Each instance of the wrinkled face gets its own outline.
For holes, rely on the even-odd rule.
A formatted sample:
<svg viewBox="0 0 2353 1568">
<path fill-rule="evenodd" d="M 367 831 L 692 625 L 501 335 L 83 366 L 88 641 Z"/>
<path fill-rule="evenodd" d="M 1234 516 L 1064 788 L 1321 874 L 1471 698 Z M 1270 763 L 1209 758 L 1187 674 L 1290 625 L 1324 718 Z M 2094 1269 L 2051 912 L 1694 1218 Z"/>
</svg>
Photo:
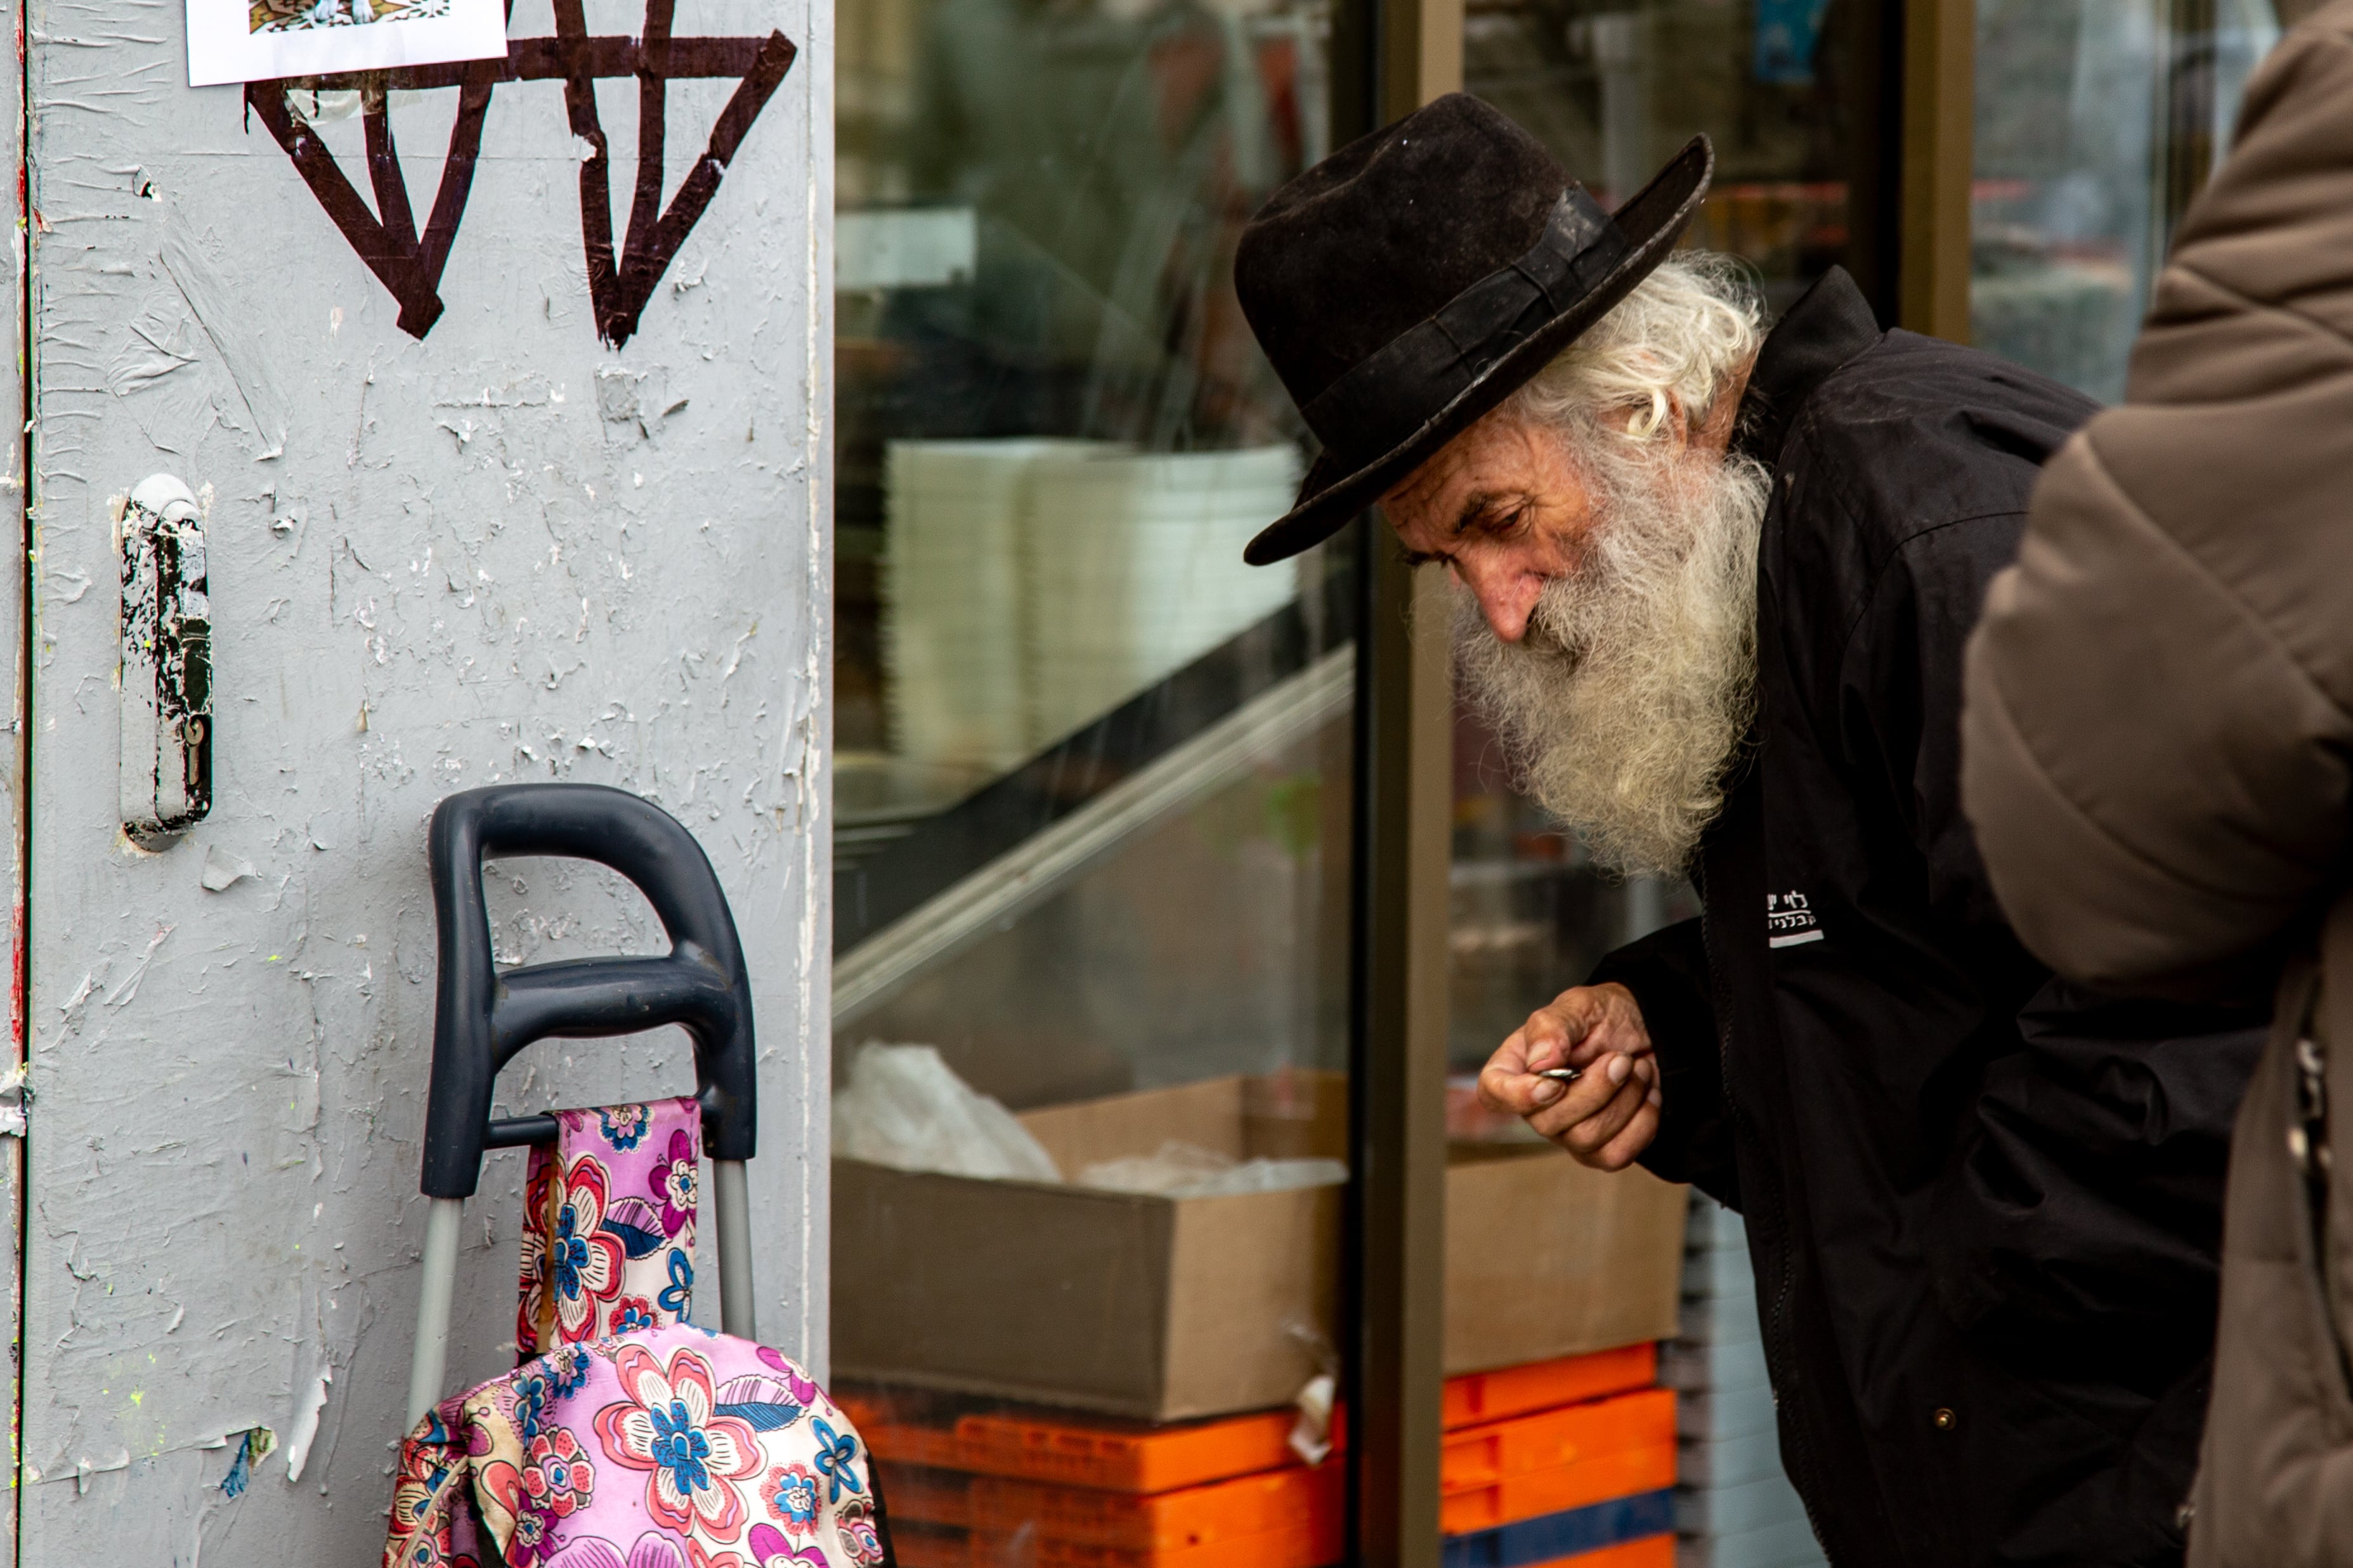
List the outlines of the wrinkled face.
<svg viewBox="0 0 2353 1568">
<path fill-rule="evenodd" d="M 1442 563 L 1472 595 L 1494 637 L 1506 643 L 1520 642 L 1546 584 L 1576 573 L 1600 519 L 1593 491 L 1558 434 L 1505 407 L 1461 433 L 1381 500 L 1384 511 L 1413 561 Z"/>
<path fill-rule="evenodd" d="M 1579 423 L 1567 429 L 1506 411 L 1471 428 L 1384 500 L 1393 526 L 1417 558 L 1445 562 L 1459 583 L 1455 655 L 1463 689 L 1489 722 L 1525 787 L 1606 863 L 1630 872 L 1678 873 L 1722 804 L 1722 774 L 1753 712 L 1755 562 L 1770 477 L 1753 459 L 1729 458 L 1707 435 L 1689 442 L 1679 420 L 1643 438 Z"/>
</svg>

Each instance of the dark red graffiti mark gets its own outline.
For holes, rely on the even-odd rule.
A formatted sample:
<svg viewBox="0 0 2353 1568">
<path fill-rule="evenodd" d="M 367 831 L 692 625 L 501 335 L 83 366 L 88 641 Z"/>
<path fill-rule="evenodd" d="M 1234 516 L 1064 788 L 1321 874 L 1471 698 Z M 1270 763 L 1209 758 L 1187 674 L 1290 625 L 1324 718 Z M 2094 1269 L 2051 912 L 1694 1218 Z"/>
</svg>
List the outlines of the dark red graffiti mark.
<svg viewBox="0 0 2353 1568">
<path fill-rule="evenodd" d="M 558 43 L 575 45 L 565 79 L 565 101 L 572 131 L 594 150 L 581 162 L 580 190 L 586 268 L 599 335 L 616 348 L 635 332 L 642 310 L 684 238 L 706 208 L 744 136 L 792 64 L 797 49 L 781 33 L 772 33 L 760 47 L 712 130 L 705 150 L 666 211 L 661 203 L 668 81 L 676 71 L 671 27 L 676 0 L 649 0 L 635 72 L 639 84 L 638 167 L 628 224 L 617 264 L 611 236 L 608 147 L 597 113 L 582 0 L 554 0 Z"/>
<path fill-rule="evenodd" d="M 444 310 L 437 289 L 470 189 L 491 85 L 486 70 L 481 79 L 463 83 L 459 107 L 431 213 L 422 239 L 417 235 L 384 94 L 370 93 L 364 110 L 368 166 L 377 212 L 371 214 L 312 127 L 290 110 L 282 83 L 248 83 L 246 101 L 272 133 L 354 250 L 401 305 L 397 325 L 421 340 Z"/>
<path fill-rule="evenodd" d="M 292 79 L 248 84 L 246 103 L 262 119 L 353 249 L 400 304 L 399 327 L 421 340 L 443 311 L 438 287 L 470 192 L 491 89 L 502 81 L 562 79 L 571 130 L 593 149 L 581 166 L 580 189 L 586 266 L 599 336 L 617 348 L 636 332 L 643 310 L 684 239 L 708 206 L 744 136 L 795 61 L 797 47 L 779 31 L 762 37 L 672 37 L 675 0 L 649 0 L 644 33 L 638 38 L 588 36 L 580 0 L 556 0 L 556 37 L 512 40 L 505 59 L 417 67 L 352 76 Z M 386 109 L 386 92 L 456 87 L 462 96 L 435 203 L 421 237 L 417 231 Z M 661 204 L 668 82 L 676 79 L 729 77 L 739 80 L 696 163 L 666 210 Z M 371 213 L 312 128 L 287 106 L 288 89 L 354 88 L 362 89 L 368 168 L 376 210 Z M 638 167 L 628 226 L 617 257 L 613 243 L 607 142 L 597 117 L 594 82 L 633 76 L 640 85 Z"/>
</svg>

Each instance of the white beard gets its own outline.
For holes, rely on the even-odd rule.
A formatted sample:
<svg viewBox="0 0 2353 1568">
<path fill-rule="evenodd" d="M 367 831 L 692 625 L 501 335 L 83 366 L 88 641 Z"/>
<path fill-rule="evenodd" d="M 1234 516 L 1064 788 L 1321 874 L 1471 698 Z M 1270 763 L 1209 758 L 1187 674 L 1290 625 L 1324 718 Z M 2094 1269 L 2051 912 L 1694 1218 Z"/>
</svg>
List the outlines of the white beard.
<svg viewBox="0 0 2353 1568">
<path fill-rule="evenodd" d="M 1598 861 L 1622 873 L 1674 876 L 1686 872 L 1702 832 L 1722 809 L 1727 770 L 1755 713 L 1755 620 L 1758 540 L 1770 492 L 1770 473 L 1750 458 L 1667 458 L 1611 448 L 1614 437 L 1580 442 L 1598 522 L 1577 573 L 1546 584 L 1519 645 L 1495 638 L 1467 590 L 1457 591 L 1456 661 L 1471 697 L 1501 737 L 1523 788 L 1582 838 Z"/>
</svg>

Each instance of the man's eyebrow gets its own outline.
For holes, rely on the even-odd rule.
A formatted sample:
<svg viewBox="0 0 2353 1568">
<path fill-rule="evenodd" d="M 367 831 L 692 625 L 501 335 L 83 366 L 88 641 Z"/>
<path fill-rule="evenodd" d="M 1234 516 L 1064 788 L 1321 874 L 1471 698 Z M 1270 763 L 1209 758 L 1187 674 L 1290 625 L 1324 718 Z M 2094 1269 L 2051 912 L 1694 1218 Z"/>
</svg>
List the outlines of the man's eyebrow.
<svg viewBox="0 0 2353 1568">
<path fill-rule="evenodd" d="M 1480 491 L 1467 498 L 1451 530 L 1451 537 L 1460 537 L 1479 525 L 1492 513 L 1501 508 L 1525 501 L 1525 496 L 1518 493 Z"/>
</svg>

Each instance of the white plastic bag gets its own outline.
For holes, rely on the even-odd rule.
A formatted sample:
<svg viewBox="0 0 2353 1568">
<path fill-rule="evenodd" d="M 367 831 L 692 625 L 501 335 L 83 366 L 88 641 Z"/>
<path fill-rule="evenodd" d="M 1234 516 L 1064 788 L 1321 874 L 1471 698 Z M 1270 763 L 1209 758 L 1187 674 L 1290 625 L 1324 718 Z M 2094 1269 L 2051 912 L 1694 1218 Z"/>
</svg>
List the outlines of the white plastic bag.
<svg viewBox="0 0 2353 1568">
<path fill-rule="evenodd" d="M 1277 1191 L 1346 1182 L 1346 1166 L 1330 1159 L 1255 1159 L 1239 1163 L 1229 1156 L 1187 1142 L 1171 1140 L 1152 1155 L 1125 1157 L 1087 1165 L 1077 1174 L 1077 1184 L 1102 1189 L 1178 1198 L 1196 1198 Z"/>
<path fill-rule="evenodd" d="M 933 1172 L 980 1178 L 1060 1183 L 1063 1176 L 1046 1150 L 999 1101 L 973 1090 L 943 1060 L 934 1046 L 868 1043 L 859 1047 L 850 1062 L 849 1084 L 834 1097 L 833 1125 L 835 1151 L 847 1156 L 906 1170 Z"/>
</svg>

